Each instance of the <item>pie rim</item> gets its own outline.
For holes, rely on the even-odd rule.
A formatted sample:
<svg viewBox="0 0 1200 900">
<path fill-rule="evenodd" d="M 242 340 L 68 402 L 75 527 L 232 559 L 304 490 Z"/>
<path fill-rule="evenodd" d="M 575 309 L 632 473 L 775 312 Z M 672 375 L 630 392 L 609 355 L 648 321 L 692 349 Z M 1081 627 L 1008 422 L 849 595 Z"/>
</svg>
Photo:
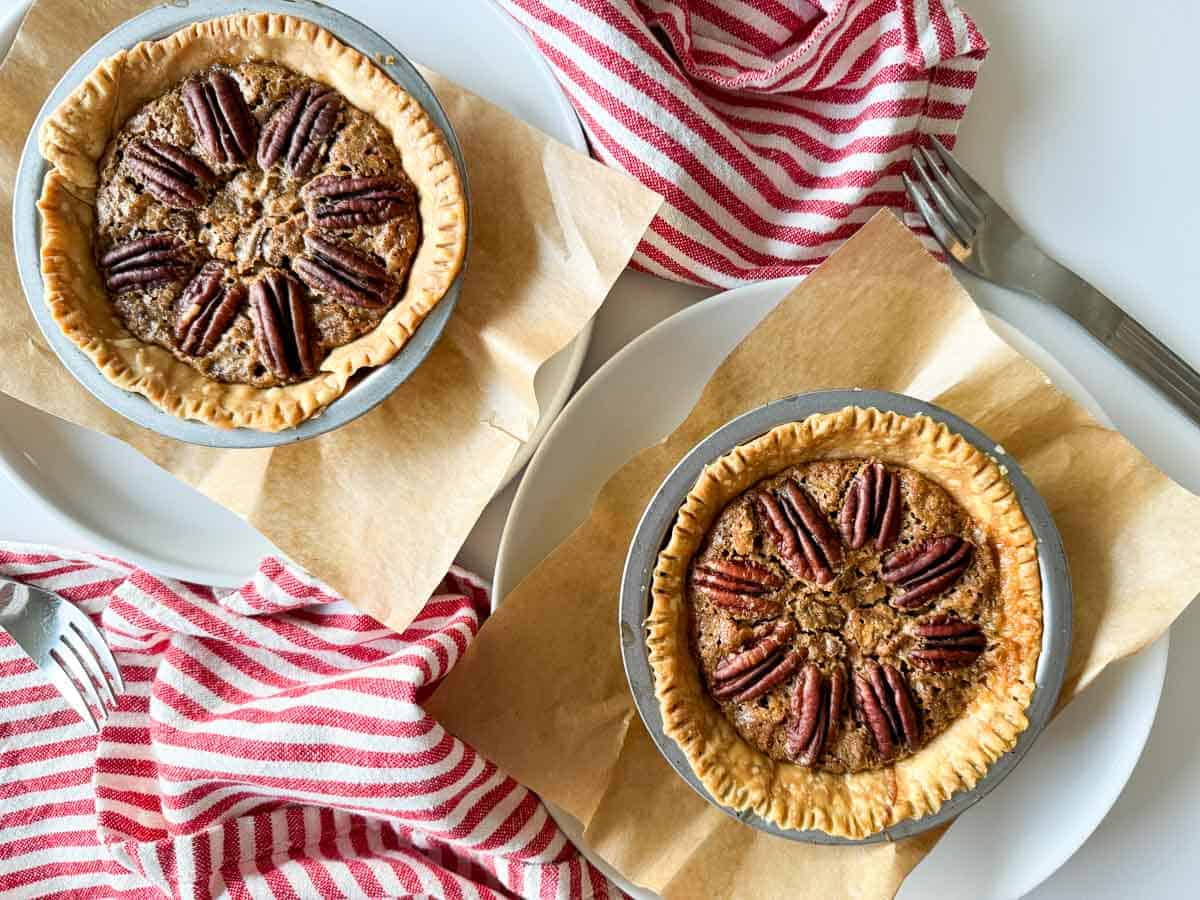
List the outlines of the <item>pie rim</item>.
<svg viewBox="0 0 1200 900">
<path fill-rule="evenodd" d="M 42 124 L 38 142 L 49 167 L 38 204 L 42 217 L 41 262 L 45 301 L 58 327 L 116 387 L 141 394 L 158 408 L 184 419 L 195 419 L 219 428 L 243 427 L 272 433 L 298 425 L 343 395 L 355 371 L 384 364 L 395 356 L 453 284 L 466 259 L 467 205 L 464 182 L 445 137 L 418 102 L 367 57 L 309 21 L 285 14 L 240 13 L 193 23 L 162 39 L 142 42 L 103 60 Z M 134 337 L 116 314 L 94 260 L 94 204 L 100 161 L 107 145 L 134 112 L 197 71 L 218 63 L 233 65 L 248 61 L 271 62 L 331 86 L 390 133 L 401 153 L 404 170 L 417 188 L 422 233 L 400 296 L 374 330 L 330 351 L 313 378 L 291 385 L 261 388 L 212 380 L 162 348 Z"/>
<path fill-rule="evenodd" d="M 681 507 L 664 548 L 658 555 L 651 587 L 652 605 L 647 621 L 647 646 L 665 733 L 679 745 L 697 777 L 717 802 L 738 811 L 751 811 L 783 829 L 820 830 L 840 838 L 862 839 L 909 819 L 933 814 L 957 791 L 972 788 L 998 758 L 1012 748 L 1029 723 L 1025 714 L 1036 685 L 1036 670 L 1042 642 L 1042 586 L 1035 536 L 1001 467 L 964 438 L 931 419 L 851 406 L 777 426 L 765 435 L 738 446 L 706 466 Z M 837 774 L 773 760 L 740 737 L 705 690 L 690 645 L 686 587 L 688 565 L 726 504 L 759 481 L 791 466 L 817 459 L 875 457 L 886 463 L 907 466 L 939 484 L 987 534 L 997 556 L 999 613 L 993 637 L 999 646 L 995 660 L 959 718 L 917 752 L 895 763 L 853 774 Z"/>
</svg>

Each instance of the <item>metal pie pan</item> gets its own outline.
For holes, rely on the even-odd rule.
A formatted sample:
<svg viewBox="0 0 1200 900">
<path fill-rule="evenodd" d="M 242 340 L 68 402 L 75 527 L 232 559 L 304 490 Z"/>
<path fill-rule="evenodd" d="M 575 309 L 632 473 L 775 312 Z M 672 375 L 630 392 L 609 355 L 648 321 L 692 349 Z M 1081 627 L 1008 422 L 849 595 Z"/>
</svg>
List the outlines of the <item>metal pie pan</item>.
<svg viewBox="0 0 1200 900">
<path fill-rule="evenodd" d="M 275 433 L 245 428 L 225 429 L 168 414 L 137 393 L 124 390 L 108 381 L 92 361 L 62 333 L 44 301 L 40 262 L 40 217 L 36 206 L 49 166 L 40 154 L 37 135 L 43 121 L 105 58 L 142 41 L 160 39 L 194 22 L 240 12 L 288 14 L 314 22 L 371 59 L 416 100 L 445 135 L 463 179 L 468 215 L 468 248 L 470 243 L 470 204 L 465 162 L 454 130 L 429 85 L 400 51 L 367 25 L 313 0 L 260 0 L 251 4 L 230 3 L 225 0 L 187 0 L 158 6 L 126 21 L 103 37 L 77 60 L 47 97 L 26 140 L 14 185 L 13 232 L 14 250 L 24 291 L 32 313 L 47 341 L 69 372 L 96 398 L 131 421 L 154 432 L 189 443 L 218 448 L 258 448 L 284 445 L 315 437 L 345 425 L 374 408 L 411 375 L 431 351 L 453 311 L 461 291 L 462 272 L 393 359 L 353 378 L 345 393 L 320 412 L 295 427 Z"/>
<path fill-rule="evenodd" d="M 857 845 L 904 839 L 948 822 L 985 797 L 1016 767 L 1049 721 L 1061 689 L 1070 651 L 1072 627 L 1072 591 L 1064 545 L 1047 506 L 1016 462 L 1005 450 L 967 422 L 932 404 L 900 394 L 869 390 L 832 390 L 797 395 L 766 404 L 727 423 L 696 446 L 672 470 L 650 501 L 634 534 L 622 577 L 619 620 L 621 651 L 629 684 L 639 713 L 660 752 L 676 772 L 707 802 L 759 831 L 790 840 L 818 844 Z M 762 435 L 779 425 L 802 420 L 813 414 L 835 412 L 848 406 L 871 407 L 908 416 L 923 415 L 945 425 L 1003 466 L 1036 537 L 1043 593 L 1043 635 L 1034 696 L 1026 712 L 1030 722 L 1013 749 L 996 761 L 973 789 L 956 793 L 934 813 L 918 819 L 907 819 L 883 831 L 858 840 L 832 836 L 821 831 L 784 829 L 753 813 L 735 811 L 717 802 L 698 779 L 680 746 L 665 734 L 648 657 L 645 626 L 651 601 L 650 589 L 658 553 L 666 543 L 678 513 L 705 466 L 736 447 Z"/>
</svg>

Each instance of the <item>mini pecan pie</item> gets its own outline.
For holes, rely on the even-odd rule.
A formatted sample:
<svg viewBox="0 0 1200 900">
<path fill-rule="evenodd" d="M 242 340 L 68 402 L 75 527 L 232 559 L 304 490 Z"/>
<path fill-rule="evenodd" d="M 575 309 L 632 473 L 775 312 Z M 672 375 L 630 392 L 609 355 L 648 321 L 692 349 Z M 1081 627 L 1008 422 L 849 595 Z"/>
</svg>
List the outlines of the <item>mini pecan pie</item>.
<svg viewBox="0 0 1200 900">
<path fill-rule="evenodd" d="M 160 41 L 141 44 L 106 61 L 48 118 L 41 135 L 42 152 L 51 165 L 41 200 L 46 298 L 57 322 L 111 381 L 177 415 L 221 426 L 277 430 L 296 425 L 342 394 L 355 370 L 384 363 L 397 352 L 454 281 L 465 254 L 465 209 L 461 179 L 444 137 L 410 96 L 365 58 L 313 24 L 284 15 L 240 14 L 195 24 Z"/>
<path fill-rule="evenodd" d="M 1041 642 L 1041 586 L 1035 538 L 1002 471 L 968 442 L 928 419 L 849 408 L 779 427 L 710 464 L 689 495 L 656 566 L 648 643 L 665 730 L 682 746 L 698 776 L 717 800 L 739 810 L 752 810 L 781 826 L 859 838 L 936 810 L 954 791 L 971 787 L 1026 727 Z"/>
</svg>

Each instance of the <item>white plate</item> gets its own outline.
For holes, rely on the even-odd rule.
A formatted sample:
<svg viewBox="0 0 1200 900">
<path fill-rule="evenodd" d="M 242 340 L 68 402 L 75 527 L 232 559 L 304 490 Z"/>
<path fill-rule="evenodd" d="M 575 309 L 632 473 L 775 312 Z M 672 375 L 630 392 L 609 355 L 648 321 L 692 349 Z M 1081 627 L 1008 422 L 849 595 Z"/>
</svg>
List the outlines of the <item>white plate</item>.
<svg viewBox="0 0 1200 900">
<path fill-rule="evenodd" d="M 237 517 L 156 467 L 123 443 L 68 424 L 0 395 L 0 469 L 35 501 L 89 537 L 94 550 L 114 554 L 164 575 L 215 584 L 235 584 L 253 572 L 259 558 L 273 549 L 264 537 Z M 586 153 L 587 144 L 571 106 L 524 31 L 487 0 L 445 0 L 437 4 L 379 4 L 364 0 L 343 0 L 329 4 L 369 24 L 413 60 L 430 66 L 565 143 Z M 535 389 L 542 416 L 530 441 L 521 447 L 505 479 L 506 484 L 526 462 L 569 397 L 587 350 L 591 332 L 590 323 L 570 345 L 548 361 L 536 375 Z M 23 3 L 0 14 L 0 55 L 6 52 L 21 16 Z"/>
<path fill-rule="evenodd" d="M 988 797 L 961 817 L 906 882 L 900 896 L 908 899 L 956 895 L 1007 900 L 1030 891 L 1066 861 L 1099 824 L 1120 793 L 1140 755 L 1152 725 L 1166 670 L 1168 642 L 1165 636 L 1146 651 L 1107 672 L 1045 731 L 1021 765 Z M 731 291 L 683 311 L 637 338 L 595 373 L 568 404 L 534 456 L 519 487 L 502 538 L 495 576 L 495 598 L 501 598 L 587 516 L 599 488 L 631 455 L 668 435 L 687 415 L 718 363 L 797 282 L 789 280 L 759 284 Z M 560 814 L 560 822 L 578 838 L 579 826 Z M 637 897 L 649 895 L 625 884 Z"/>
</svg>

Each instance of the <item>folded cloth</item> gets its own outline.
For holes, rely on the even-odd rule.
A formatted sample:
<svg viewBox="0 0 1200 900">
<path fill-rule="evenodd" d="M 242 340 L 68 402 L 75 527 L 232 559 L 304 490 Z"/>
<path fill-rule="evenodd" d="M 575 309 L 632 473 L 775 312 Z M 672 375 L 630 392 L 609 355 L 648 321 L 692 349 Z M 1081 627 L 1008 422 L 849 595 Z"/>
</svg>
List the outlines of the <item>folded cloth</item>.
<svg viewBox="0 0 1200 900">
<path fill-rule="evenodd" d="M 253 579 L 235 593 L 165 580 L 113 559 L 8 544 L 0 547 L 0 574 L 58 592 L 101 622 L 129 687 L 98 739 L 6 634 L 0 642 L 0 896 L 141 897 L 279 896 L 602 897 L 621 893 L 580 856 L 535 796 L 443 729 L 419 704 L 464 653 L 488 608 L 487 588 L 468 573 L 454 569 L 408 630 L 398 636 L 282 560 L 266 559 Z"/>
<path fill-rule="evenodd" d="M 598 160 L 625 171 L 665 197 L 666 202 L 643 239 L 632 264 L 670 279 L 724 287 L 808 272 L 882 207 L 906 208 L 901 176 L 922 136 L 938 135 L 950 146 L 988 46 L 971 20 L 950 0 L 498 0 L 529 31 L 575 107 Z"/>
</svg>

